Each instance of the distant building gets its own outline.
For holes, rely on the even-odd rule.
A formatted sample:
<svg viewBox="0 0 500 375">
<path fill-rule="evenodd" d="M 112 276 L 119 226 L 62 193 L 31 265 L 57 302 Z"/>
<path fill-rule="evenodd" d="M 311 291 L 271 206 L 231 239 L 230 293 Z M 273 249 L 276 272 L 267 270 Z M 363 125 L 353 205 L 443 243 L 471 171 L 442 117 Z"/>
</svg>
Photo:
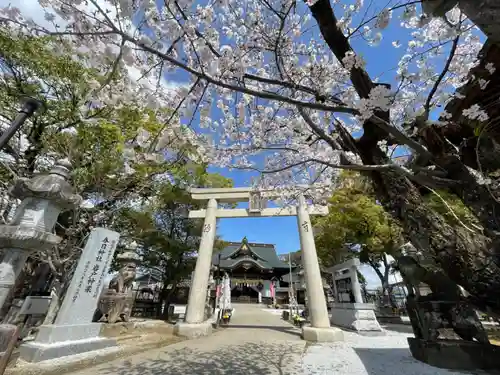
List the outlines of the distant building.
<svg viewBox="0 0 500 375">
<path fill-rule="evenodd" d="M 237 302 L 272 303 L 272 284 L 273 282 L 278 304 L 288 298 L 288 289 L 281 286 L 281 282 L 284 275 L 289 273 L 290 269 L 288 264 L 279 259 L 274 245 L 270 244 L 256 243 L 249 243 L 245 236 L 241 242 L 229 242 L 223 250 L 213 256 L 212 262 L 218 272 L 227 272 L 230 276 L 232 292 L 232 301 Z"/>
<path fill-rule="evenodd" d="M 297 263 L 290 265 L 277 255 L 274 244 L 257 243 L 249 243 L 245 236 L 241 242 L 228 242 L 225 248 L 219 252 L 214 254 L 212 258 L 212 264 L 215 278 L 222 276 L 224 272 L 229 275 L 232 289 L 231 296 L 233 302 L 272 304 L 272 290 L 274 289 L 277 304 L 289 303 L 290 272 L 296 297 L 298 303 L 303 304 L 305 300 L 305 284 L 300 255 L 296 257 Z M 140 273 L 136 279 L 135 286 L 143 299 L 148 293 L 155 294 L 163 287 L 161 273 L 155 269 L 144 273 Z M 178 283 L 174 298 L 170 301 L 173 303 L 186 304 L 191 281 L 189 278 Z M 330 276 L 328 272 L 322 272 L 325 293 L 328 297 L 330 288 L 328 277 Z M 215 286 L 213 286 L 211 295 L 215 297 Z M 172 286 L 167 286 L 168 290 Z"/>
</svg>

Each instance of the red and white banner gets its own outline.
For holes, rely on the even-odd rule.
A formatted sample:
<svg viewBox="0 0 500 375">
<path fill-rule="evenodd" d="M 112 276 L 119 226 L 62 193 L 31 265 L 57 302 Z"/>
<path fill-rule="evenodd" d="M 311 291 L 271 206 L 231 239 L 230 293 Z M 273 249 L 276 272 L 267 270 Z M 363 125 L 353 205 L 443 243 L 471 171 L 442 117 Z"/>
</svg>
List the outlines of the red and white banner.
<svg viewBox="0 0 500 375">
<path fill-rule="evenodd" d="M 218 299 L 221 295 L 221 289 L 222 285 L 220 283 L 218 286 L 217 284 L 216 291 L 216 298 Z"/>
<path fill-rule="evenodd" d="M 275 296 L 275 287 L 274 282 L 271 282 L 270 287 L 270 294 L 273 299 Z"/>
</svg>

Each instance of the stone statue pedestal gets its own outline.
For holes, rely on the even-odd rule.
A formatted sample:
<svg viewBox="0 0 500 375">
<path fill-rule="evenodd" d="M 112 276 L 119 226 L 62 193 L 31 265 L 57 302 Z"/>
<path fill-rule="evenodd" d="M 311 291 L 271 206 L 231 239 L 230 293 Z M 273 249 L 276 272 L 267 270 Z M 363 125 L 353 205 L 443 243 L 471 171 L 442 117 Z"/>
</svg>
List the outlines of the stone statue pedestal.
<svg viewBox="0 0 500 375">
<path fill-rule="evenodd" d="M 108 289 L 104 292 L 99 301 L 98 305 L 99 309 L 103 314 L 99 322 L 115 323 L 120 322 L 127 322 L 129 318 L 131 307 L 133 303 L 133 297 L 132 293 L 127 292 L 123 293 L 117 293 L 116 291 Z"/>
<path fill-rule="evenodd" d="M 461 340 L 442 340 L 430 341 L 409 337 L 408 342 L 411 354 L 416 359 L 435 367 L 453 370 L 458 370 L 476 372 L 479 370 L 483 370 L 487 371 L 500 369 L 500 346 L 483 344 L 477 342 Z"/>
<path fill-rule="evenodd" d="M 303 340 L 313 342 L 339 342 L 344 341 L 344 334 L 342 330 L 336 327 L 327 327 L 323 328 L 308 326 L 303 326 L 301 335 Z"/>
<path fill-rule="evenodd" d="M 90 323 L 86 324 L 64 325 L 50 325 L 40 326 L 37 334 L 36 341 L 26 343 L 20 346 L 20 357 L 25 361 L 33 363 L 97 350 L 112 347 L 117 345 L 115 338 L 99 337 L 102 324 L 98 323 Z"/>
<path fill-rule="evenodd" d="M 369 303 L 332 303 L 331 308 L 331 323 L 334 325 L 358 332 L 358 333 L 384 335 L 384 333 L 375 315 L 374 309 L 374 305 Z"/>
</svg>

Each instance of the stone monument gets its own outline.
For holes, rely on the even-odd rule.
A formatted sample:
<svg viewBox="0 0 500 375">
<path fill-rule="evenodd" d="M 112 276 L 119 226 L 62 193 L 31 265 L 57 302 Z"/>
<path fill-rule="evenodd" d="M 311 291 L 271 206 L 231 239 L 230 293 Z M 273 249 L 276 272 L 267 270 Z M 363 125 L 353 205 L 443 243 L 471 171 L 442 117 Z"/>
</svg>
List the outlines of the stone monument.
<svg viewBox="0 0 500 375">
<path fill-rule="evenodd" d="M 127 246 L 127 251 L 117 256 L 117 261 L 121 267 L 116 276 L 110 281 L 109 285 L 100 298 L 98 308 L 102 315 L 98 322 L 115 323 L 120 321 L 128 322 L 130 317 L 132 306 L 134 302 L 133 285 L 136 275 L 137 266 L 140 264 L 140 258 L 135 252 L 138 243 L 133 242 Z"/>
<path fill-rule="evenodd" d="M 30 179 L 21 178 L 16 180 L 10 191 L 10 195 L 22 201 L 16 211 L 11 224 L 5 225 L 0 225 L 0 251 L 4 254 L 0 266 L 0 308 L 4 304 L 29 255 L 36 251 L 52 251 L 53 247 L 60 243 L 61 238 L 53 233 L 54 228 L 58 217 L 61 212 L 75 208 L 80 204 L 82 198 L 74 192 L 72 187 L 68 181 L 70 176 L 71 165 L 67 159 L 56 161 L 55 166 L 46 174 L 39 174 Z"/>
<path fill-rule="evenodd" d="M 116 346 L 115 339 L 99 337 L 102 323 L 91 323 L 104 283 L 107 274 L 119 239 L 119 233 L 103 228 L 94 228 L 89 237 L 61 306 L 54 324 L 40 326 L 35 340 L 21 345 L 20 350 L 20 358 L 28 362 L 36 362 Z"/>
<path fill-rule="evenodd" d="M 364 303 L 361 292 L 361 287 L 357 273 L 360 262 L 356 257 L 343 263 L 330 268 L 328 271 L 332 273 L 334 287 L 335 301 L 331 306 L 331 323 L 335 325 L 355 331 L 359 333 L 372 334 L 383 334 L 383 330 L 378 322 L 374 311 L 375 307 L 373 303 Z M 337 280 L 350 279 L 351 290 L 352 296 L 354 300 L 349 299 L 349 302 L 339 302 L 339 292 L 337 289 Z"/>
</svg>

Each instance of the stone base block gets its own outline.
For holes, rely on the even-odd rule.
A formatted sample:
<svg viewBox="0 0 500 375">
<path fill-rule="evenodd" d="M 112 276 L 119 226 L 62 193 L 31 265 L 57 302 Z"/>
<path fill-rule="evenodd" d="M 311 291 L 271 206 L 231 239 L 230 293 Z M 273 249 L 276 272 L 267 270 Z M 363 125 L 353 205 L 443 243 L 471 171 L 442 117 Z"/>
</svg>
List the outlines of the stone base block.
<svg viewBox="0 0 500 375">
<path fill-rule="evenodd" d="M 21 359 L 27 362 L 39 362 L 52 359 L 94 351 L 116 346 L 117 344 L 114 338 L 99 337 L 100 330 L 102 325 L 97 323 L 88 323 L 90 324 L 68 325 L 50 325 L 40 326 L 35 340 L 21 345 L 19 349 Z"/>
<path fill-rule="evenodd" d="M 377 318 L 378 321 L 383 324 L 406 324 L 402 317 L 398 315 L 378 315 Z"/>
<path fill-rule="evenodd" d="M 208 320 L 200 323 L 177 322 L 174 327 L 174 334 L 178 336 L 187 338 L 191 339 L 200 337 L 204 336 L 208 336 L 212 334 L 212 321 Z"/>
<path fill-rule="evenodd" d="M 459 370 L 468 371 L 476 373 L 479 370 L 491 371 L 492 370 L 500 370 L 500 346 L 484 344 L 474 342 L 459 340 L 438 340 L 434 342 L 427 341 L 410 337 L 407 339 L 412 356 L 416 359 L 435 367 L 453 370 Z"/>
<path fill-rule="evenodd" d="M 307 341 L 316 342 L 338 342 L 344 340 L 344 335 L 342 330 L 338 328 L 334 327 L 324 328 L 319 328 L 308 326 L 303 326 L 302 329 L 302 338 Z"/>
<path fill-rule="evenodd" d="M 351 330 L 355 331 L 362 334 L 378 335 L 382 335 L 385 333 L 377 320 L 374 310 L 373 304 L 357 303 L 333 303 L 331 310 L 331 324 Z"/>
</svg>

